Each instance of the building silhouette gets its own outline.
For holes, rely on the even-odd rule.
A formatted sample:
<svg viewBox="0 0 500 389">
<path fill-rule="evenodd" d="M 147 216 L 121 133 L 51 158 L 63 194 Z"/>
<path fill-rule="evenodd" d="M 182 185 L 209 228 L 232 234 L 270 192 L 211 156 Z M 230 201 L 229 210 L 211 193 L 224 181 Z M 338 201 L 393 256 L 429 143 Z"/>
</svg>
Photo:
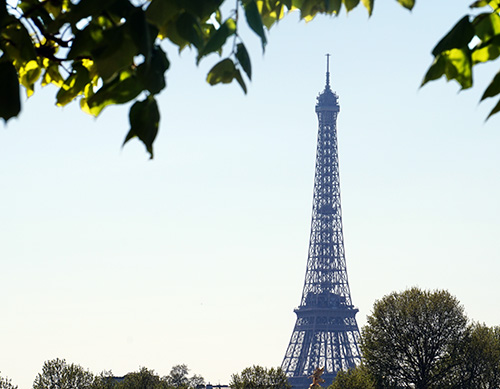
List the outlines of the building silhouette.
<svg viewBox="0 0 500 389">
<path fill-rule="evenodd" d="M 326 86 L 318 96 L 315 109 L 318 117 L 318 132 L 311 227 L 308 258 L 302 297 L 299 307 L 294 310 L 297 316 L 296 323 L 281 366 L 294 388 L 307 388 L 311 382 L 309 378 L 316 368 L 324 368 L 323 378 L 329 386 L 339 370 L 347 370 L 359 363 L 361 357 L 358 344 L 359 331 L 355 316 L 358 311 L 352 304 L 346 266 L 341 209 L 339 170 L 337 142 L 337 117 L 340 110 L 337 94 L 330 89 L 329 54 L 327 56 Z"/>
</svg>

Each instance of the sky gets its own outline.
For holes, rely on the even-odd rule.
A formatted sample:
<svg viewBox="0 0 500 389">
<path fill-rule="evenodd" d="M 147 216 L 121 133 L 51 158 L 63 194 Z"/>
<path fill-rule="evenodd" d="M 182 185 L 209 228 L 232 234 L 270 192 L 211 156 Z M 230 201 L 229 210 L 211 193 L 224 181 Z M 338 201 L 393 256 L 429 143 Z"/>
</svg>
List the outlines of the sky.
<svg viewBox="0 0 500 389">
<path fill-rule="evenodd" d="M 500 324 L 500 206 L 500 147 L 499 116 L 484 122 L 494 102 L 477 103 L 496 70 L 488 64 L 476 69 L 474 89 L 460 92 L 458 85 L 440 80 L 421 88 L 420 83 L 432 60 L 431 49 L 467 11 L 470 0 L 442 0 L 431 2 L 419 1 L 411 13 L 394 2 L 377 1 L 371 19 L 362 7 L 336 18 L 318 17 L 306 25 L 294 13 L 272 28 L 264 55 L 257 36 L 243 32 L 252 57 L 253 79 L 245 96 L 237 84 L 212 87 L 204 82 L 208 70 L 218 60 L 215 54 L 196 67 L 193 53 L 164 46 L 171 61 L 166 90 L 158 97 L 162 118 L 153 161 L 136 139 L 121 147 L 128 129 L 128 106 L 106 108 L 97 120 L 79 111 L 77 105 L 55 108 L 55 89 L 38 89 L 34 96 L 24 101 L 22 115 L 0 129 L 0 376 L 7 376 L 22 389 L 30 388 L 44 361 L 60 357 L 96 373 L 107 369 L 120 376 L 144 366 L 166 376 L 173 365 L 184 363 L 211 383 L 228 383 L 231 375 L 255 364 L 269 367 L 280 366 L 296 320 L 293 310 L 300 302 L 308 251 L 317 129 L 315 98 L 325 85 L 325 54 L 330 52 L 332 88 L 338 93 L 341 107 L 338 123 L 341 186 L 346 258 L 353 303 L 359 308 L 358 325 L 363 327 L 375 301 L 390 293 L 414 286 L 429 289 L 446 289 L 462 303 L 470 319 L 492 326 Z"/>
</svg>

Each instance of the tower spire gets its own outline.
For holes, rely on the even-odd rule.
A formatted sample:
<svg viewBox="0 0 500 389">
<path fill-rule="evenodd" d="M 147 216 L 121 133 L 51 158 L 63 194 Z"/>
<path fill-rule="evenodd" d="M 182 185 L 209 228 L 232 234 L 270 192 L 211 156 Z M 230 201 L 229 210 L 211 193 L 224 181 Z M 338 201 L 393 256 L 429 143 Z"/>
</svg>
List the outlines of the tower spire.
<svg viewBox="0 0 500 389">
<path fill-rule="evenodd" d="M 331 55 L 327 53 L 326 55 L 327 59 L 326 77 L 326 88 L 329 88 L 330 86 L 330 79 L 329 62 L 329 58 Z"/>
</svg>

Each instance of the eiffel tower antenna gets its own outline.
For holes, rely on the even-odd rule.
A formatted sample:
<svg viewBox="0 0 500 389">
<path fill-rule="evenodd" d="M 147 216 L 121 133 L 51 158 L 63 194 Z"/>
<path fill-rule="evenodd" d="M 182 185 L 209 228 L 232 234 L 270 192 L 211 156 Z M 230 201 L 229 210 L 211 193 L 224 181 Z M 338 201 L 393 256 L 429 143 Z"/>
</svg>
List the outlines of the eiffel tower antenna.
<svg viewBox="0 0 500 389">
<path fill-rule="evenodd" d="M 326 54 L 327 60 L 326 77 L 326 87 L 329 88 L 330 86 L 330 78 L 329 63 L 329 59 L 331 55 L 330 54 Z"/>
</svg>

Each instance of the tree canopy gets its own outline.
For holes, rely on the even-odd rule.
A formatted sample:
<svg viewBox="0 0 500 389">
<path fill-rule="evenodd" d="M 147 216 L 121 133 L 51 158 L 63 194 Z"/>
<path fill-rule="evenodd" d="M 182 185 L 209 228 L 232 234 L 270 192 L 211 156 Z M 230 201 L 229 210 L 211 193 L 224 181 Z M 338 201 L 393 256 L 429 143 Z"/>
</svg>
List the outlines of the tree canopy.
<svg viewBox="0 0 500 389">
<path fill-rule="evenodd" d="M 63 359 L 57 359 L 45 361 L 42 368 L 42 372 L 37 375 L 33 384 L 33 389 L 121 389 L 195 389 L 199 387 L 204 387 L 204 378 L 198 374 L 188 378 L 189 370 L 185 364 L 173 366 L 169 375 L 161 377 L 153 370 L 142 367 L 137 371 L 128 373 L 122 377 L 115 377 L 111 371 L 104 371 L 96 375 L 76 364 L 69 364 Z M 9 380 L 0 377 L 0 389 L 16 389 L 18 386 L 13 386 Z"/>
<path fill-rule="evenodd" d="M 268 369 L 260 366 L 251 366 L 253 367 L 246 368 L 240 373 L 232 375 L 229 386 L 234 389 L 290 389 L 291 387 L 285 374 L 281 368 L 272 368 Z"/>
<path fill-rule="evenodd" d="M 465 340 L 462 344 L 459 351 L 460 356 L 456 371 L 456 375 L 460 384 L 459 387 L 463 389 L 483 389 L 496 388 L 500 387 L 500 327 L 488 327 L 484 324 L 472 323 L 468 329 Z"/>
<path fill-rule="evenodd" d="M 361 348 L 363 353 L 364 362 L 382 387 L 414 387 L 418 389 L 447 387 L 451 373 L 457 364 L 459 347 L 465 339 L 467 324 L 467 318 L 462 307 L 456 298 L 446 291 L 424 291 L 417 288 L 413 288 L 400 293 L 392 293 L 375 302 L 372 314 L 368 316 L 367 323 L 362 332 Z"/>
<path fill-rule="evenodd" d="M 90 389 L 94 382 L 94 377 L 92 373 L 73 363 L 69 364 L 63 359 L 58 359 L 46 361 L 42 368 L 42 372 L 38 374 L 33 383 L 33 389 L 50 389 L 54 388 L 63 389 L 71 389 L 75 388 L 82 389 Z"/>
<path fill-rule="evenodd" d="M 12 382 L 9 378 L 0 376 L 0 389 L 16 389 L 18 388 L 17 385 L 12 384 Z"/>
<path fill-rule="evenodd" d="M 339 371 L 332 384 L 327 389 L 376 389 L 376 382 L 369 371 L 364 364 L 360 365 L 347 371 Z"/>
</svg>

